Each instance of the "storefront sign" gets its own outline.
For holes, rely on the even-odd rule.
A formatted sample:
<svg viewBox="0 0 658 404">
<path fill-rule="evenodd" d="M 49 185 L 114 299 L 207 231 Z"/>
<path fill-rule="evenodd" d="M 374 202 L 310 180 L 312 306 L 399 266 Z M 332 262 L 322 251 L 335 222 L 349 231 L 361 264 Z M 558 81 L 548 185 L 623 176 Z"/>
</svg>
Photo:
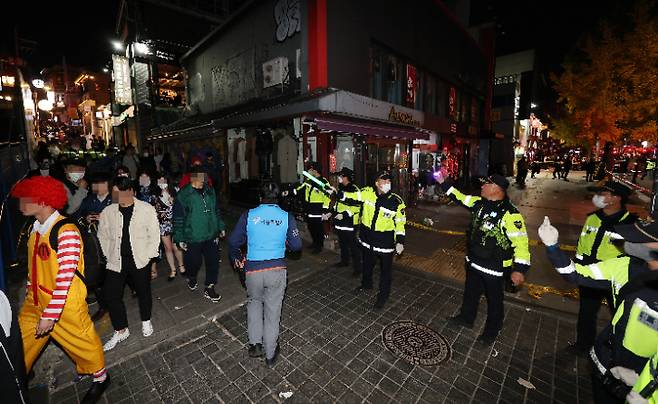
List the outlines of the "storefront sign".
<svg viewBox="0 0 658 404">
<path fill-rule="evenodd" d="M 113 65 L 113 71 L 115 95 L 115 100 L 117 104 L 124 105 L 132 105 L 131 80 L 129 62 L 127 58 L 119 55 L 112 55 Z"/>
<path fill-rule="evenodd" d="M 416 100 L 417 75 L 416 69 L 412 64 L 407 64 L 406 67 L 407 84 L 406 89 L 406 101 L 407 105 L 411 106 L 415 106 Z"/>
<path fill-rule="evenodd" d="M 449 105 L 449 117 L 455 120 L 457 111 L 456 110 L 456 89 L 453 87 L 451 87 L 449 93 L 449 101 L 448 99 Z"/>
<path fill-rule="evenodd" d="M 400 111 L 396 111 L 395 107 L 391 106 L 388 117 L 389 120 L 409 125 L 417 126 L 421 125 L 419 121 L 415 119 L 411 114 L 404 112 Z"/>
</svg>

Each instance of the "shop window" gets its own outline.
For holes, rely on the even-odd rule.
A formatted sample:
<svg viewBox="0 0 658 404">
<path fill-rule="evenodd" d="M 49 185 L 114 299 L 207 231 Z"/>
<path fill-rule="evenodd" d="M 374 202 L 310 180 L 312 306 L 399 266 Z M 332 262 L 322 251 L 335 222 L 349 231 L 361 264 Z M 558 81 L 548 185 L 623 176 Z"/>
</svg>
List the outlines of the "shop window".
<svg viewBox="0 0 658 404">
<path fill-rule="evenodd" d="M 353 141 L 351 136 L 338 136 L 336 140 L 336 149 L 335 153 L 336 159 L 336 169 L 339 170 L 345 167 L 354 170 L 354 163 L 355 149 Z"/>
<path fill-rule="evenodd" d="M 371 97 L 382 101 L 383 77 L 382 63 L 381 56 L 382 56 L 378 49 L 374 48 L 371 48 Z"/>
<path fill-rule="evenodd" d="M 15 77 L 11 76 L 1 76 L 1 83 L 3 87 L 14 87 L 15 85 Z"/>
<path fill-rule="evenodd" d="M 402 104 L 402 84 L 403 86 L 402 63 L 398 58 L 392 55 L 388 55 L 385 59 L 384 71 L 385 79 L 384 87 L 385 95 L 385 101 L 395 104 L 400 105 Z"/>
</svg>

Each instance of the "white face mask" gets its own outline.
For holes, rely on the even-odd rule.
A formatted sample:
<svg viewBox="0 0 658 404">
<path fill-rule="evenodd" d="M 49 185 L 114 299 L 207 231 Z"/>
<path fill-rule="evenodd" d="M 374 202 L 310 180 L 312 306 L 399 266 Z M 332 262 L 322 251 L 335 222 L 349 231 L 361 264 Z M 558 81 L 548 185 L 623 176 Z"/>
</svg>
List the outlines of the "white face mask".
<svg viewBox="0 0 658 404">
<path fill-rule="evenodd" d="M 83 172 L 71 172 L 67 174 L 68 178 L 74 183 L 78 183 L 77 182 L 84 177 L 85 173 Z"/>
<path fill-rule="evenodd" d="M 592 203 L 598 208 L 605 208 L 608 204 L 605 200 L 605 196 L 601 195 L 594 195 L 592 199 Z"/>
<path fill-rule="evenodd" d="M 41 170 L 40 171 L 41 176 L 49 176 L 49 169 L 45 169 L 44 171 L 43 169 Z"/>
<path fill-rule="evenodd" d="M 168 183 L 158 183 L 158 187 L 163 190 L 166 190 L 168 185 L 166 184 Z"/>
<path fill-rule="evenodd" d="M 379 186 L 379 190 L 384 194 L 389 192 L 391 189 L 391 184 L 389 183 L 384 183 Z"/>
<path fill-rule="evenodd" d="M 140 186 L 141 186 L 145 187 L 150 186 L 151 182 L 152 181 L 148 178 L 144 178 L 140 177 L 139 182 Z"/>
</svg>

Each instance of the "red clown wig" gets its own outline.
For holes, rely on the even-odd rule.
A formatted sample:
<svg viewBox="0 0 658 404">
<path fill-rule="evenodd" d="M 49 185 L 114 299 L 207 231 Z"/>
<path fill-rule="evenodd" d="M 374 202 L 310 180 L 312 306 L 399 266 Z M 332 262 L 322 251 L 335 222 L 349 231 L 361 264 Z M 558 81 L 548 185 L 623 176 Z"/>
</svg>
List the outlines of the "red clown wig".
<svg viewBox="0 0 658 404">
<path fill-rule="evenodd" d="M 47 205 L 58 210 L 62 209 L 66 204 L 68 199 L 66 190 L 63 184 L 59 181 L 49 176 L 35 176 L 33 177 L 24 179 L 15 185 L 11 192 L 11 196 L 15 198 L 29 198 L 34 203 Z"/>
</svg>

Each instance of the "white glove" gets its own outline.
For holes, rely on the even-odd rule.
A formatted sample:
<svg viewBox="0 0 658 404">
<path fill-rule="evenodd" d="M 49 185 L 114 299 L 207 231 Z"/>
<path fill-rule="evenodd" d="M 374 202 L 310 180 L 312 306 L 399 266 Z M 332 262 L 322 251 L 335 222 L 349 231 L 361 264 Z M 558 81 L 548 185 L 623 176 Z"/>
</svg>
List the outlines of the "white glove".
<svg viewBox="0 0 658 404">
<path fill-rule="evenodd" d="M 281 192 L 281 196 L 286 197 L 289 195 L 289 191 L 287 190 Z"/>
<path fill-rule="evenodd" d="M 325 192 L 330 196 L 337 192 L 335 188 L 333 187 L 327 187 L 326 189 L 325 187 Z"/>
<path fill-rule="evenodd" d="M 558 241 L 559 233 L 557 229 L 553 226 L 552 226 L 548 217 L 549 216 L 545 216 L 544 222 L 540 226 L 538 230 L 538 234 L 540 238 L 544 245 L 549 246 L 557 245 Z"/>
<path fill-rule="evenodd" d="M 322 214 L 322 220 L 325 221 L 329 220 L 331 217 L 331 213 L 324 213 L 326 214 Z"/>
<path fill-rule="evenodd" d="M 632 391 L 627 394 L 626 398 L 626 402 L 629 404 L 648 404 L 648 400 L 641 396 L 638 392 L 634 391 Z"/>
<path fill-rule="evenodd" d="M 335 217 L 335 219 L 340 221 L 341 220 L 342 220 L 344 216 L 343 215 L 342 213 L 338 213 Z"/>
<path fill-rule="evenodd" d="M 396 252 L 399 256 L 404 250 L 404 245 L 400 243 L 397 243 L 395 249 Z"/>
<path fill-rule="evenodd" d="M 187 251 L 187 243 L 183 242 L 180 242 L 177 244 L 179 249 L 183 251 Z"/>
<path fill-rule="evenodd" d="M 638 373 L 631 369 L 619 366 L 617 366 L 610 369 L 611 374 L 616 378 L 624 382 L 627 386 L 631 387 L 635 385 L 639 377 Z"/>
<path fill-rule="evenodd" d="M 225 230 L 223 230 L 219 233 L 219 237 L 221 238 L 224 238 L 226 234 Z"/>
</svg>

